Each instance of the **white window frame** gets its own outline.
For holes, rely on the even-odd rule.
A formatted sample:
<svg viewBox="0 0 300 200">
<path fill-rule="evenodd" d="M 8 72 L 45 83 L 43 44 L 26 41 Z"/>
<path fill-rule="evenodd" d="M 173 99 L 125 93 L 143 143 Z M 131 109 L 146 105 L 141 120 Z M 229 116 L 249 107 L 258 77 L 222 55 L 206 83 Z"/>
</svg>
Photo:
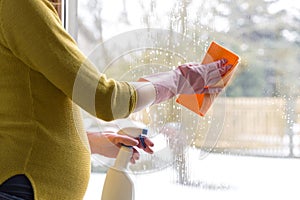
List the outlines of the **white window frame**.
<svg viewBox="0 0 300 200">
<path fill-rule="evenodd" d="M 63 22 L 64 26 L 70 35 L 76 40 L 77 40 L 78 31 L 77 16 L 78 10 L 77 12 L 78 4 L 78 0 L 63 0 L 62 3 L 63 10 L 62 12 L 63 18 Z"/>
</svg>

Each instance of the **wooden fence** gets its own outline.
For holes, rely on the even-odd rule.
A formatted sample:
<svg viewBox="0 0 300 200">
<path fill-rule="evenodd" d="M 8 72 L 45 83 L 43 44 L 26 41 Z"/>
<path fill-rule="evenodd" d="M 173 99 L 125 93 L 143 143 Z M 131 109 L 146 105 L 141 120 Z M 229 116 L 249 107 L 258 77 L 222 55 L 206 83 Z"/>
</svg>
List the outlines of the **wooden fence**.
<svg viewBox="0 0 300 200">
<path fill-rule="evenodd" d="M 222 105 L 220 106 L 225 106 L 225 111 L 220 113 L 223 115 L 223 121 L 222 129 L 217 140 L 214 147 L 215 149 L 228 150 L 238 149 L 242 150 L 261 149 L 285 149 L 292 145 L 294 149 L 298 144 L 293 143 L 292 139 L 300 136 L 300 131 L 294 130 L 291 125 L 299 126 L 300 122 L 300 99 L 296 100 L 293 110 L 293 119 L 287 115 L 287 104 L 286 99 L 282 98 L 227 98 L 221 101 Z M 203 137 L 207 131 L 207 129 L 198 131 L 198 132 L 195 136 L 196 146 L 203 147 L 203 140 L 207 137 Z M 215 116 L 218 115 L 217 108 L 213 108 L 202 121 L 205 124 Z M 205 143 L 212 145 L 214 141 L 210 142 Z M 289 123 L 288 120 L 293 120 L 293 123 Z M 213 107 L 218 107 L 217 103 Z"/>
</svg>

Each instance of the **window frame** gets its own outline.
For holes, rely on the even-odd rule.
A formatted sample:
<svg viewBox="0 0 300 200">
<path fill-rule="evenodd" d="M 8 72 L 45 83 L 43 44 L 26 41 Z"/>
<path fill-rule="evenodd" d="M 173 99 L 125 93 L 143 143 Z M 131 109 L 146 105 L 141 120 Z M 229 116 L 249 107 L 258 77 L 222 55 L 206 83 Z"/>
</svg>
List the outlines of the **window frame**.
<svg viewBox="0 0 300 200">
<path fill-rule="evenodd" d="M 77 10 L 78 0 L 49 0 L 53 5 L 57 11 L 60 18 L 63 26 L 72 37 L 76 40 L 77 40 L 77 33 L 78 29 L 77 20 L 77 15 L 78 11 Z"/>
<path fill-rule="evenodd" d="M 78 0 L 62 0 L 62 4 L 64 12 L 63 11 L 64 21 L 64 26 L 70 35 L 77 41 L 78 29 L 77 19 L 77 15 L 78 11 L 77 12 L 78 6 Z"/>
</svg>

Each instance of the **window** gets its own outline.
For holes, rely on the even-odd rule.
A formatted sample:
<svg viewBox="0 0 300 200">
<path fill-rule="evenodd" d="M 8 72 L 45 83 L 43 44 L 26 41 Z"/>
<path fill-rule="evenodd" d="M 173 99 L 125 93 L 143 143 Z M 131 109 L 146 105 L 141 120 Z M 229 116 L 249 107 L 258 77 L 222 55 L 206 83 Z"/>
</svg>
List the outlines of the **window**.
<svg viewBox="0 0 300 200">
<path fill-rule="evenodd" d="M 298 66 L 300 61 L 300 2 L 278 0 L 255 0 L 251 1 L 241 0 L 174 0 L 168 1 L 146 0 L 113 0 L 109 1 L 95 0 L 78 0 L 78 18 L 72 27 L 78 27 L 77 37 L 80 48 L 98 65 L 108 64 L 100 69 L 110 77 L 131 81 L 146 73 L 167 70 L 186 61 L 200 61 L 211 40 L 215 40 L 239 54 L 242 60 L 231 83 L 206 117 L 201 118 L 189 112 L 172 101 L 151 108 L 135 116 L 135 119 L 141 119 L 150 126 L 155 141 L 158 147 L 157 153 L 153 156 L 143 155 L 140 162 L 131 168 L 135 173 L 154 172 L 149 174 L 138 176 L 137 197 L 145 199 L 163 199 L 153 193 L 149 194 L 149 189 L 158 193 L 168 193 L 167 199 L 194 199 L 198 196 L 209 198 L 251 199 L 269 195 L 268 199 L 297 195 L 294 182 L 299 165 L 300 149 L 300 70 Z M 157 29 L 168 30 L 168 33 L 179 34 L 188 39 L 179 44 L 180 48 L 170 51 L 166 46 L 153 49 L 142 49 L 131 51 L 126 33 L 136 33 L 137 29 L 143 31 Z M 107 47 L 106 51 L 100 51 L 101 44 L 114 44 L 113 39 L 121 46 L 129 49 L 126 54 L 118 54 L 119 50 L 118 45 Z M 173 41 L 174 35 L 163 34 L 162 42 Z M 106 169 L 97 166 L 97 160 L 94 164 L 94 172 Z M 169 131 L 175 133 L 176 137 L 165 133 Z M 141 191 L 148 193 L 150 197 L 143 196 Z M 143 36 L 137 34 L 136 41 Z M 194 58 L 194 60 L 187 60 L 183 57 Z M 273 179 L 279 180 L 274 184 Z M 187 46 L 184 42 L 191 42 Z"/>
</svg>

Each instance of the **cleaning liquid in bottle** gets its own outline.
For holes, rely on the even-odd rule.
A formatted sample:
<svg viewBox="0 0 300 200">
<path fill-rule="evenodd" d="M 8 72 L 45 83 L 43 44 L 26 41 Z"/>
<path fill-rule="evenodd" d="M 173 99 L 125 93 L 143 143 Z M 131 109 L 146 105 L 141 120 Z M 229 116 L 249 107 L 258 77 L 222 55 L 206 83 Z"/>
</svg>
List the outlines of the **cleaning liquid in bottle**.
<svg viewBox="0 0 300 200">
<path fill-rule="evenodd" d="M 116 159 L 114 165 L 108 169 L 105 181 L 102 192 L 102 196 L 101 200 L 135 200 L 135 195 L 134 184 L 128 173 L 128 165 L 132 156 L 133 152 L 133 147 L 123 145 L 120 149 Z M 122 132 L 131 137 L 135 138 L 139 137 L 142 145 L 146 145 L 145 144 L 142 136 L 147 134 L 147 129 L 135 126 L 131 127 L 122 128 Z"/>
</svg>

